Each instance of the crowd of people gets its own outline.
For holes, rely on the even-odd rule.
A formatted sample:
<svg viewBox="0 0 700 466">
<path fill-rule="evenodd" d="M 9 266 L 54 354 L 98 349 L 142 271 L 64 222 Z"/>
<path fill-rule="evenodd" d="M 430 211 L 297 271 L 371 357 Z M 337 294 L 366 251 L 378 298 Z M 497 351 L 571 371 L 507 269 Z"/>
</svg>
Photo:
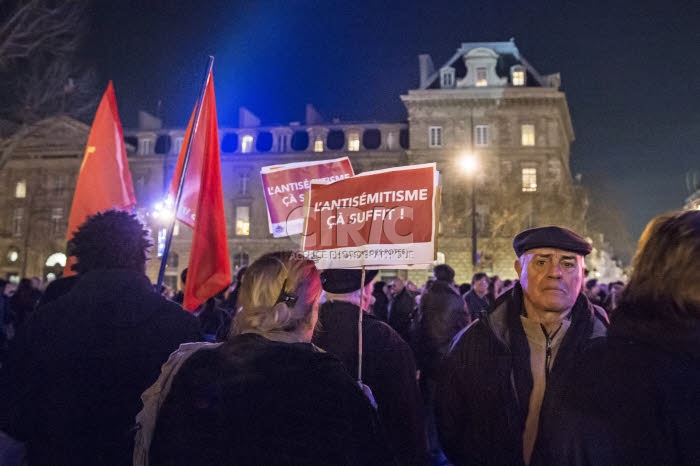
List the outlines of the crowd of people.
<svg viewBox="0 0 700 466">
<path fill-rule="evenodd" d="M 320 269 L 295 251 L 272 251 L 239 270 L 232 285 L 190 313 L 181 309 L 182 295 L 155 289 L 144 273 L 150 234 L 133 214 L 108 211 L 91 217 L 78 229 L 68 248 L 77 259 L 74 277 L 58 279 L 42 292 L 38 280 L 22 279 L 14 289 L 0 281 L 1 362 L 0 373 L 0 458 L 2 464 L 78 464 L 193 465 L 197 464 L 376 465 L 517 465 L 700 464 L 697 421 L 700 407 L 700 279 L 700 211 L 674 212 L 653 219 L 641 237 L 629 282 L 602 283 L 587 277 L 583 259 L 591 250 L 590 244 L 571 230 L 554 226 L 524 230 L 513 239 L 515 281 L 475 272 L 470 283 L 456 284 L 454 271 L 448 264 L 435 265 L 432 278 L 420 286 L 396 276 L 380 281 L 376 270 Z"/>
</svg>

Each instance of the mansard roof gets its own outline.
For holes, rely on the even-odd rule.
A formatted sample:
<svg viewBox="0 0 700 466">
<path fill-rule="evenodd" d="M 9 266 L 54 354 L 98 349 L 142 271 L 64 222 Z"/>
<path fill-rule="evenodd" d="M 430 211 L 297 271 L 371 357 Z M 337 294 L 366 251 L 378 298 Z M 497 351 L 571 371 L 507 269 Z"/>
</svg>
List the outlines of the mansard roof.
<svg viewBox="0 0 700 466">
<path fill-rule="evenodd" d="M 513 39 L 506 42 L 480 42 L 462 43 L 455 53 L 446 63 L 434 70 L 429 70 L 426 78 L 421 84 L 419 89 L 440 89 L 440 70 L 446 67 L 451 67 L 455 69 L 455 77 L 458 81 L 466 76 L 467 70 L 463 57 L 488 50 L 493 52 L 497 55 L 496 72 L 500 78 L 509 78 L 511 68 L 515 65 L 523 66 L 527 74 L 527 87 L 559 87 L 559 74 L 542 76 L 537 71 L 520 53 Z M 432 64 L 431 59 L 427 62 Z"/>
</svg>

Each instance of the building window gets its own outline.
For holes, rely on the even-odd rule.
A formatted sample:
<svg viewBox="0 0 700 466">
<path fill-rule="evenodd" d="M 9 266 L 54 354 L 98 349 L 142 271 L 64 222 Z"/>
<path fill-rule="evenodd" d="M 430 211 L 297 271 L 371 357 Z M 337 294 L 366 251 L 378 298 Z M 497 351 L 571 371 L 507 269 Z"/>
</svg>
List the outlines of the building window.
<svg viewBox="0 0 700 466">
<path fill-rule="evenodd" d="M 281 135 L 279 136 L 278 137 L 278 152 L 287 152 L 287 135 Z"/>
<path fill-rule="evenodd" d="M 522 124 L 521 127 L 521 142 L 522 146 L 535 146 L 535 126 L 532 124 Z"/>
<path fill-rule="evenodd" d="M 252 151 L 253 143 L 253 136 L 249 135 L 248 135 L 242 137 L 241 148 L 241 152 L 244 153 L 249 153 Z"/>
<path fill-rule="evenodd" d="M 236 272 L 243 267 L 247 267 L 249 263 L 249 255 L 244 252 L 240 252 L 233 255 L 233 271 Z"/>
<path fill-rule="evenodd" d="M 241 173 L 239 179 L 239 194 L 247 195 L 248 193 L 248 187 L 250 179 L 250 175 L 247 173 Z"/>
<path fill-rule="evenodd" d="M 157 257 L 162 257 L 164 253 L 167 239 L 167 228 L 159 228 L 157 235 Z"/>
<path fill-rule="evenodd" d="M 139 140 L 139 154 L 142 155 L 149 155 L 153 153 L 153 141 L 154 140 L 145 138 Z"/>
<path fill-rule="evenodd" d="M 354 132 L 350 132 L 348 138 L 348 150 L 351 151 L 359 151 L 360 149 L 360 142 L 359 133 Z"/>
<path fill-rule="evenodd" d="M 235 227 L 236 235 L 245 236 L 250 236 L 250 208 L 247 206 L 237 206 L 235 212 Z"/>
<path fill-rule="evenodd" d="M 487 71 L 486 67 L 477 67 L 476 70 L 476 81 L 475 83 L 476 87 L 483 87 L 487 86 Z"/>
<path fill-rule="evenodd" d="M 537 168 L 522 168 L 522 192 L 537 192 Z"/>
<path fill-rule="evenodd" d="M 20 207 L 14 209 L 13 213 L 12 226 L 12 236 L 22 236 L 23 232 L 24 214 L 24 208 Z"/>
<path fill-rule="evenodd" d="M 50 214 L 50 235 L 55 236 L 60 235 L 63 231 L 63 207 L 56 207 L 51 209 Z"/>
<path fill-rule="evenodd" d="M 474 129 L 474 138 L 476 146 L 487 146 L 489 142 L 488 125 L 477 125 Z"/>
<path fill-rule="evenodd" d="M 324 150 L 324 143 L 322 138 L 316 138 L 314 142 L 314 152 L 323 152 Z"/>
<path fill-rule="evenodd" d="M 429 129 L 429 147 L 434 148 L 442 147 L 442 127 L 438 126 L 430 126 Z"/>
<path fill-rule="evenodd" d="M 512 73 L 512 85 L 515 86 L 524 86 L 525 84 L 525 71 L 520 69 L 514 69 Z"/>
<path fill-rule="evenodd" d="M 175 154 L 179 154 L 181 150 L 182 146 L 184 142 L 184 138 L 183 136 L 179 136 L 174 139 L 173 153 Z"/>
<path fill-rule="evenodd" d="M 16 183 L 15 190 L 15 198 L 26 198 L 26 180 L 21 180 Z"/>
<path fill-rule="evenodd" d="M 441 88 L 450 88 L 454 87 L 454 81 L 455 72 L 454 68 L 449 67 L 441 69 Z"/>
<path fill-rule="evenodd" d="M 11 247 L 8 251 L 6 256 L 8 261 L 8 262 L 13 263 L 17 262 L 19 258 L 19 250 L 13 247 Z"/>
</svg>

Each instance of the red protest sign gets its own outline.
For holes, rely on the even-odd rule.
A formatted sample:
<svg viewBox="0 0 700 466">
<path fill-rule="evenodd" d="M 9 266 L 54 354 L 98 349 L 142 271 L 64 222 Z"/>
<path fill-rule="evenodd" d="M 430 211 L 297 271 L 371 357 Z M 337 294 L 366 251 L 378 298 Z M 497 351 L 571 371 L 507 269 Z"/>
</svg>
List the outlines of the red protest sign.
<svg viewBox="0 0 700 466">
<path fill-rule="evenodd" d="M 332 182 L 351 177 L 354 173 L 348 156 L 338 159 L 321 161 L 305 162 L 263 167 L 261 171 L 262 183 L 267 207 L 270 232 L 275 237 L 281 237 L 301 233 L 303 226 L 303 208 L 305 191 L 310 188 L 312 180 L 320 180 L 324 182 Z"/>
<path fill-rule="evenodd" d="M 306 211 L 306 220 L 302 248 L 305 254 L 316 261 L 319 268 L 386 267 L 399 268 L 433 263 L 434 257 L 435 224 L 437 191 L 437 174 L 434 163 L 362 173 L 357 176 L 330 184 L 312 183 Z"/>
</svg>

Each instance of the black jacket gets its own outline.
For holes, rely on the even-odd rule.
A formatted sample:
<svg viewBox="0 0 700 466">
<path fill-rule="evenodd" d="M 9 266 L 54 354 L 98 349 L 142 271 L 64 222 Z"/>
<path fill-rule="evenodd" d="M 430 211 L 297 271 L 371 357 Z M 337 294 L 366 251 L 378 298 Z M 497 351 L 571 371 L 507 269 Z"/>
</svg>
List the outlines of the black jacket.
<svg viewBox="0 0 700 466">
<path fill-rule="evenodd" d="M 457 465 L 523 465 L 523 444 L 522 439 L 533 383 L 528 342 L 520 320 L 523 309 L 522 289 L 519 284 L 499 298 L 489 312 L 455 337 L 455 343 L 442 368 L 438 383 L 436 399 L 436 414 L 441 443 L 446 456 Z M 607 324 L 602 310 L 596 310 L 580 293 L 571 313 L 571 324 L 562 342 L 550 373 L 542 406 L 541 419 L 546 416 L 550 396 L 557 391 L 561 381 L 565 380 L 569 370 L 592 338 L 604 335 Z"/>
<path fill-rule="evenodd" d="M 200 349 L 187 359 L 173 379 L 173 383 L 159 414 L 150 451 L 150 465 L 376 465 L 393 464 L 393 459 L 380 434 L 375 412 L 355 381 L 347 374 L 337 358 L 316 349 L 309 343 L 286 343 L 271 341 L 255 334 L 242 334 L 213 349 Z"/>
<path fill-rule="evenodd" d="M 161 366 L 182 342 L 201 340 L 197 319 L 178 306 L 155 293 L 147 276 L 128 270 L 95 270 L 82 275 L 69 293 L 38 309 L 20 333 L 0 377 L 0 428 L 28 444 L 29 464 L 112 465 L 132 464 L 133 433 L 128 432 L 141 405 L 140 394 L 157 379 Z"/>
<path fill-rule="evenodd" d="M 543 448 L 538 449 L 541 464 L 576 465 L 700 465 L 700 320 L 691 320 L 681 325 L 668 322 L 661 318 L 654 322 L 641 322 L 629 317 L 624 306 L 615 311 L 607 339 L 599 339 L 581 359 L 567 389 L 554 407 L 554 413 L 542 432 Z M 662 306 L 654 306 L 654 312 L 661 316 L 666 312 Z"/>
<path fill-rule="evenodd" d="M 391 446 L 402 465 L 423 464 L 426 450 L 426 442 L 424 432 L 424 419 L 422 403 L 416 379 L 416 365 L 411 349 L 392 328 L 366 312 L 363 317 L 363 341 L 362 380 L 372 391 L 378 405 L 379 418 L 385 430 Z M 312 340 L 314 344 L 338 357 L 353 378 L 357 379 L 358 359 L 358 319 L 359 307 L 348 302 L 337 301 L 324 303 L 319 310 L 319 321 Z"/>
</svg>

